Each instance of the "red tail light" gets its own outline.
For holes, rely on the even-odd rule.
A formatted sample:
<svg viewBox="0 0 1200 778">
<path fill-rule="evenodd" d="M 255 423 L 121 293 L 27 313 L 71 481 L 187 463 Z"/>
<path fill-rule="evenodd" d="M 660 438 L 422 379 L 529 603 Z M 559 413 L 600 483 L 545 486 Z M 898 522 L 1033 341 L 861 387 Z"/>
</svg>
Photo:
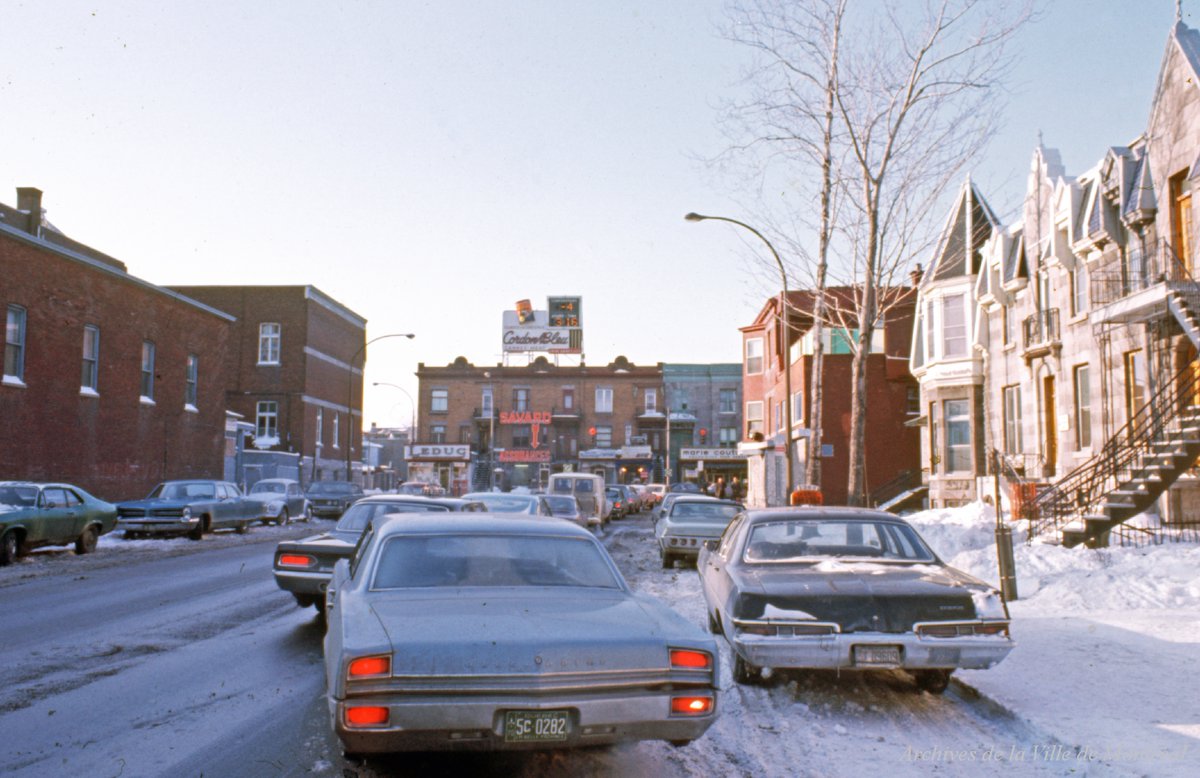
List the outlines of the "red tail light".
<svg viewBox="0 0 1200 778">
<path fill-rule="evenodd" d="M 292 567 L 309 567 L 315 565 L 316 561 L 314 557 L 308 555 L 298 554 L 289 554 L 285 553 L 280 555 L 278 561 L 281 566 Z"/>
<path fill-rule="evenodd" d="M 692 669 L 708 669 L 712 667 L 712 656 L 706 652 L 694 650 L 680 649 L 670 649 L 670 663 L 672 667 L 676 667 Z"/>
<path fill-rule="evenodd" d="M 704 715 L 712 712 L 714 700 L 711 695 L 698 696 L 674 697 L 671 700 L 671 712 L 674 714 L 687 715 Z"/>
<path fill-rule="evenodd" d="M 1009 625 L 1005 622 L 996 622 L 994 623 L 985 623 L 976 625 L 975 630 L 976 634 L 990 635 L 1007 634 Z"/>
<path fill-rule="evenodd" d="M 375 706 L 357 706 L 346 708 L 345 714 L 347 727 L 368 727 L 386 725 L 389 720 L 389 713 L 387 707 Z"/>
<path fill-rule="evenodd" d="M 359 658 L 351 661 L 348 670 L 348 675 L 351 679 L 355 678 L 386 675 L 390 673 L 390 657 L 385 656 Z"/>
</svg>

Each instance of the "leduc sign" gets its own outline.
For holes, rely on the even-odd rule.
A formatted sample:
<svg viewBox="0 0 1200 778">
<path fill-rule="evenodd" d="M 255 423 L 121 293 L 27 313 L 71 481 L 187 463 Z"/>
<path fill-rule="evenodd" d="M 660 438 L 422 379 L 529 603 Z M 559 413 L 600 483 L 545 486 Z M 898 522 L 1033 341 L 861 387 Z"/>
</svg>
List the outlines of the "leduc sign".
<svg viewBox="0 0 1200 778">
<path fill-rule="evenodd" d="M 470 445 L 437 445 L 415 444 L 407 447 L 406 459 L 413 460 L 445 460 L 468 461 L 470 457 Z"/>
</svg>

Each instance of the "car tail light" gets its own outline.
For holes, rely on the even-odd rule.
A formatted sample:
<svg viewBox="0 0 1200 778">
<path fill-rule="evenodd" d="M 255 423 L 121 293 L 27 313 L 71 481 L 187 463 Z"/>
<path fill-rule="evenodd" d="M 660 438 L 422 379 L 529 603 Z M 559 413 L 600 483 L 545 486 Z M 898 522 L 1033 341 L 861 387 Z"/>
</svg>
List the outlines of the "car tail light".
<svg viewBox="0 0 1200 778">
<path fill-rule="evenodd" d="M 350 727 L 368 727 L 386 725 L 389 720 L 389 713 L 388 708 L 380 706 L 355 706 L 345 708 L 346 725 Z"/>
<path fill-rule="evenodd" d="M 776 627 L 772 625 L 763 623 L 737 623 L 737 627 L 739 631 L 745 634 L 767 636 L 776 635 L 777 631 Z"/>
<path fill-rule="evenodd" d="M 290 567 L 310 567 L 316 564 L 315 558 L 311 556 L 302 554 L 292 554 L 284 553 L 279 556 L 278 562 L 281 566 Z"/>
<path fill-rule="evenodd" d="M 714 698 L 710 695 L 703 695 L 699 696 L 671 697 L 671 713 L 681 715 L 704 715 L 710 713 L 713 709 Z"/>
<path fill-rule="evenodd" d="M 990 635 L 1007 634 L 1009 626 L 1008 622 L 988 622 L 976 625 L 975 630 L 976 634 Z"/>
<path fill-rule="evenodd" d="M 708 669 L 712 667 L 712 657 L 708 652 L 685 649 L 670 649 L 670 663 L 672 667 L 695 669 Z"/>
<path fill-rule="evenodd" d="M 350 662 L 347 675 L 350 679 L 368 677 L 388 675 L 390 671 L 390 657 L 386 656 L 361 657 Z"/>
</svg>

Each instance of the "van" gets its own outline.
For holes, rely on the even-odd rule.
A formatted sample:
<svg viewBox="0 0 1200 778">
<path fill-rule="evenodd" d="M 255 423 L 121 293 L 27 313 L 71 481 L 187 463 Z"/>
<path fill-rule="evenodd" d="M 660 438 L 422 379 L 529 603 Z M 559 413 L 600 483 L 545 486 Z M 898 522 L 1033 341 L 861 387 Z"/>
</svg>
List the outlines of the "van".
<svg viewBox="0 0 1200 778">
<path fill-rule="evenodd" d="M 607 520 L 609 508 L 605 495 L 604 479 L 601 475 L 580 473 L 558 473 L 549 475 L 548 494 L 573 495 L 579 504 L 581 513 L 587 517 L 588 526 L 602 526 Z"/>
</svg>

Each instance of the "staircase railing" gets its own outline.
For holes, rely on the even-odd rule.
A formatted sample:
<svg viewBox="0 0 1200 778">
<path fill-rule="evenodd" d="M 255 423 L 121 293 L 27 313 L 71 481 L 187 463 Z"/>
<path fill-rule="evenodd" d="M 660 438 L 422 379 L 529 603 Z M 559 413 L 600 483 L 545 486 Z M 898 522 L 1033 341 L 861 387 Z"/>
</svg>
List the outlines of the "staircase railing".
<svg viewBox="0 0 1200 778">
<path fill-rule="evenodd" d="M 1175 425 L 1181 410 L 1192 405 L 1200 388 L 1200 374 L 1189 365 L 1158 390 L 1134 416 L 1104 444 L 1101 451 L 1039 495 L 1025 510 L 1024 518 L 1031 520 L 1030 538 L 1052 531 L 1060 531 L 1065 524 L 1091 514 L 1099 513 L 1105 497 L 1122 483 L 1128 481 L 1149 462 L 1154 443 L 1165 441 Z"/>
<path fill-rule="evenodd" d="M 885 504 L 894 498 L 906 492 L 917 488 L 922 485 L 922 472 L 918 469 L 907 469 L 900 472 L 894 477 L 871 492 L 869 505 L 877 506 Z"/>
<path fill-rule="evenodd" d="M 1125 260 L 1119 269 L 1108 271 L 1098 271 L 1090 274 L 1088 282 L 1090 304 L 1093 308 L 1102 307 L 1163 282 L 1173 285 L 1180 283 L 1185 286 L 1194 286 L 1194 282 L 1187 269 L 1187 263 L 1179 257 L 1173 246 L 1166 239 L 1149 245 L 1144 252 L 1136 242 L 1131 244 L 1127 250 Z"/>
</svg>

